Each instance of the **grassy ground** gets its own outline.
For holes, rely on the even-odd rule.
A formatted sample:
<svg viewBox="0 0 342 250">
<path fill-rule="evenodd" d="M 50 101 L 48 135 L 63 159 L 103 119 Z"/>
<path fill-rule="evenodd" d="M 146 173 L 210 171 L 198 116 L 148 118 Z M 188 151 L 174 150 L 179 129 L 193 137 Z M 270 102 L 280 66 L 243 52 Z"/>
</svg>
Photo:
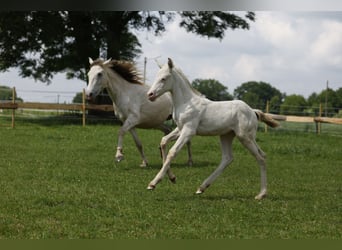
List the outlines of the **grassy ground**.
<svg viewBox="0 0 342 250">
<path fill-rule="evenodd" d="M 214 137 L 195 137 L 192 142 L 193 148 L 194 167 L 186 167 L 186 150 L 182 151 L 172 165 L 174 172 L 178 177 L 176 186 L 166 179 L 153 191 L 146 191 L 147 185 L 159 170 L 161 163 L 158 149 L 161 133 L 157 131 L 138 130 L 151 165 L 147 169 L 138 168 L 141 161 L 130 135 L 125 136 L 125 160 L 119 164 L 113 163 L 118 126 L 108 125 L 93 125 L 83 128 L 78 125 L 60 125 L 32 123 L 19 124 L 15 129 L 0 127 L 0 239 L 84 238 L 145 239 L 236 239 L 242 238 L 281 239 L 311 239 L 315 238 L 342 239 L 342 202 L 341 137 L 325 135 L 318 136 L 312 133 L 258 132 L 258 143 L 267 154 L 269 197 L 259 202 L 253 198 L 259 191 L 259 169 L 255 161 L 243 147 L 236 141 L 234 145 L 234 162 L 202 196 L 193 195 L 199 184 L 212 172 L 219 162 L 220 156 L 218 139 Z"/>
</svg>

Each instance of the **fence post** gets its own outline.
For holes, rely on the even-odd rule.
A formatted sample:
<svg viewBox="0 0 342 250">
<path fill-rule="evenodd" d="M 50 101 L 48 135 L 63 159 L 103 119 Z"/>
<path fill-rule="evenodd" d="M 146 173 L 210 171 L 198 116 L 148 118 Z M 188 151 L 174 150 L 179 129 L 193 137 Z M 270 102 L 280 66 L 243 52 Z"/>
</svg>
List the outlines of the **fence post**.
<svg viewBox="0 0 342 250">
<path fill-rule="evenodd" d="M 11 127 L 14 128 L 15 126 L 15 110 L 13 107 L 12 112 L 12 123 Z M 12 103 L 15 104 L 15 94 L 16 90 L 15 87 L 13 87 L 12 92 Z"/>
<path fill-rule="evenodd" d="M 84 128 L 86 124 L 86 111 L 85 96 L 85 90 L 83 87 L 82 98 L 82 124 Z"/>
<path fill-rule="evenodd" d="M 318 134 L 321 134 L 321 122 L 318 122 L 317 131 Z M 320 103 L 319 110 L 319 117 L 322 117 L 322 103 Z"/>
</svg>

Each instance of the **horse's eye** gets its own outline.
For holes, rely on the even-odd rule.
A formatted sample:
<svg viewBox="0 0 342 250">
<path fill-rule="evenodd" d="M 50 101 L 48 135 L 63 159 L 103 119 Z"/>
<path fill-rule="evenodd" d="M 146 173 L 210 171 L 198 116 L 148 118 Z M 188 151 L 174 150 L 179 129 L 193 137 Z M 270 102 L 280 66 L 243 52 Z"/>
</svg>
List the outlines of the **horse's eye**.
<svg viewBox="0 0 342 250">
<path fill-rule="evenodd" d="M 100 71 L 97 75 L 98 77 L 102 77 L 102 73 Z"/>
<path fill-rule="evenodd" d="M 166 82 L 164 81 L 167 79 L 163 78 L 161 80 L 162 82 Z"/>
</svg>

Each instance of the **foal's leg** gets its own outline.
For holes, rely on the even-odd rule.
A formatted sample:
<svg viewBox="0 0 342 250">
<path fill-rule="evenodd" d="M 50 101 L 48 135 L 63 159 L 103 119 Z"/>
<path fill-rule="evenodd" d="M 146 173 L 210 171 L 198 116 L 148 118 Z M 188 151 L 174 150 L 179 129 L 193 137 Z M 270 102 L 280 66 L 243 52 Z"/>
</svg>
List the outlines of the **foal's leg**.
<svg viewBox="0 0 342 250">
<path fill-rule="evenodd" d="M 210 186 L 223 171 L 233 160 L 232 149 L 232 142 L 235 136 L 236 135 L 232 132 L 221 136 L 220 137 L 222 156 L 221 162 L 217 168 L 200 186 L 196 192 L 196 194 L 200 194 L 204 192 L 204 190 Z"/>
<path fill-rule="evenodd" d="M 166 154 L 165 153 L 166 149 L 166 145 L 171 141 L 172 141 L 176 140 L 179 136 L 179 129 L 176 127 L 172 132 L 168 131 L 166 134 L 164 130 L 165 135 L 162 139 L 160 143 L 161 157 L 162 155 L 163 163 L 164 163 L 166 158 Z M 188 165 L 191 166 L 193 165 L 192 155 L 191 148 L 191 141 L 188 141 L 187 143 L 188 161 Z"/>
<path fill-rule="evenodd" d="M 165 125 L 164 125 L 159 128 L 164 132 L 165 136 L 161 139 L 159 150 L 160 149 L 161 156 L 164 164 L 166 157 L 166 152 L 165 154 L 166 148 L 166 146 L 168 142 L 176 139 L 179 137 L 179 131 L 177 127 L 175 130 L 171 131 L 170 128 Z M 176 177 L 172 172 L 170 168 L 167 171 L 168 176 L 170 180 L 172 183 L 176 183 Z"/>
<path fill-rule="evenodd" d="M 166 147 L 169 142 L 175 140 L 179 137 L 180 132 L 177 126 L 175 129 L 168 134 L 167 134 L 163 137 L 162 138 L 160 144 L 161 155 L 164 163 L 166 159 Z"/>
<path fill-rule="evenodd" d="M 267 186 L 266 167 L 266 155 L 260 148 L 257 144 L 254 138 L 242 138 L 240 137 L 239 139 L 242 144 L 249 150 L 256 159 L 260 166 L 261 178 L 261 188 L 260 192 L 256 197 L 255 195 L 255 199 L 260 200 L 266 196 L 267 192 Z"/>
<path fill-rule="evenodd" d="M 190 130 L 183 129 L 175 144 L 170 149 L 161 169 L 155 177 L 149 184 L 147 188 L 147 189 L 152 190 L 154 189 L 156 185 L 160 182 L 167 172 L 170 171 L 170 164 L 173 159 L 184 145 L 184 144 L 190 140 L 194 133 Z"/>
<path fill-rule="evenodd" d="M 143 161 L 142 162 L 140 165 L 140 167 L 145 167 L 149 164 L 148 163 L 143 150 L 142 144 L 136 132 L 135 128 L 132 128 L 130 131 L 131 134 L 135 142 L 136 146 L 139 151 Z"/>
</svg>

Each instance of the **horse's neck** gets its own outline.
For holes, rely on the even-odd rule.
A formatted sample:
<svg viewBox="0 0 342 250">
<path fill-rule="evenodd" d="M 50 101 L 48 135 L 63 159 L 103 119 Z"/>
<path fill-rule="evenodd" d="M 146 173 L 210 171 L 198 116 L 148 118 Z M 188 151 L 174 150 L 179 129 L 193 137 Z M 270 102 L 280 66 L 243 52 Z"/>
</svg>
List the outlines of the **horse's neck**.
<svg viewBox="0 0 342 250">
<path fill-rule="evenodd" d="M 107 89 L 108 93 L 111 98 L 113 102 L 117 104 L 118 100 L 122 94 L 122 92 L 124 96 L 126 91 L 127 93 L 129 85 L 126 81 L 115 74 L 110 72 L 108 76 L 109 80 L 108 84 L 107 85 Z"/>
</svg>

